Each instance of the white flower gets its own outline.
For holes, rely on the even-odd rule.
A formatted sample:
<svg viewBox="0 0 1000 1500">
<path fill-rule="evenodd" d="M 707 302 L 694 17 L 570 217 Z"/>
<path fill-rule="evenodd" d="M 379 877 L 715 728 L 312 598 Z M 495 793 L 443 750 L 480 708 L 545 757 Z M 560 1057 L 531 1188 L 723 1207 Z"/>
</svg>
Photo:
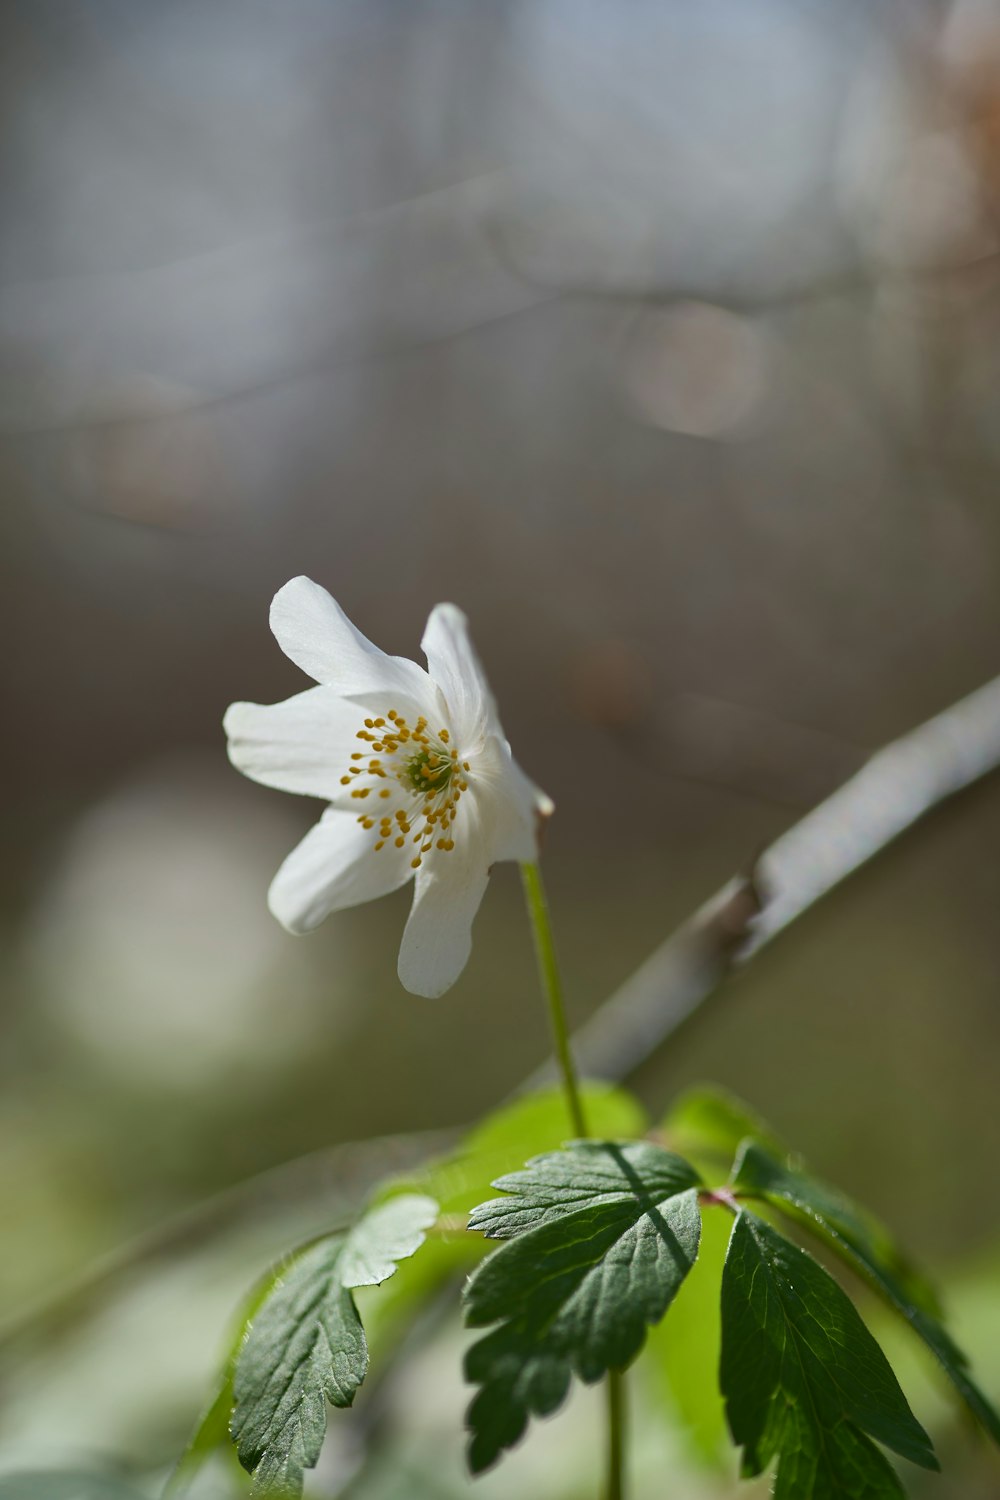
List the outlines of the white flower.
<svg viewBox="0 0 1000 1500">
<path fill-rule="evenodd" d="M 422 642 L 429 671 L 408 660 L 385 655 L 358 631 L 329 594 L 309 579 L 298 576 L 278 591 L 271 606 L 270 626 L 283 652 L 319 684 L 272 707 L 235 702 L 224 717 L 230 761 L 250 778 L 277 789 L 324 798 L 332 805 L 281 866 L 269 890 L 269 909 L 287 929 L 300 934 L 317 926 L 329 913 L 382 896 L 415 877 L 415 895 L 399 954 L 398 975 L 408 991 L 427 996 L 439 996 L 459 977 L 471 950 L 471 927 L 495 861 L 536 859 L 540 820 L 552 812 L 552 802 L 527 779 L 513 759 L 461 610 L 443 603 L 431 612 Z"/>
</svg>

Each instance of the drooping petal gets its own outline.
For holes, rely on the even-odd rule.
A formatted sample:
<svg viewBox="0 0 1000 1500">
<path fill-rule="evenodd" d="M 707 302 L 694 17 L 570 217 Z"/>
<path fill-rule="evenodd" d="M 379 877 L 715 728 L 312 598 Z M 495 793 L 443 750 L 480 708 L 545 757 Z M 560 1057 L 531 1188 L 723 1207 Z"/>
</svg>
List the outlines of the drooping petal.
<svg viewBox="0 0 1000 1500">
<path fill-rule="evenodd" d="M 231 763 L 251 779 L 281 790 L 333 800 L 342 789 L 340 779 L 349 763 L 350 754 L 358 748 L 357 731 L 362 722 L 362 712 L 329 687 L 317 686 L 275 705 L 236 703 L 230 705 L 223 722 L 228 739 L 228 752 Z"/>
<path fill-rule="evenodd" d="M 326 590 L 302 575 L 283 586 L 273 598 L 270 614 L 270 626 L 283 652 L 315 681 L 332 687 L 345 696 L 370 693 L 385 694 L 390 707 L 395 696 L 422 704 L 433 698 L 433 689 L 425 673 L 416 663 L 383 653 L 358 630 Z"/>
<path fill-rule="evenodd" d="M 432 999 L 442 995 L 458 978 L 471 955 L 471 927 L 488 884 L 489 870 L 477 828 L 478 816 L 467 803 L 468 811 L 455 829 L 455 847 L 447 852 L 435 850 L 416 874 L 414 901 L 403 937 L 398 960 L 398 975 L 406 990 Z"/>
<path fill-rule="evenodd" d="M 375 852 L 373 831 L 363 829 L 352 812 L 329 808 L 282 864 L 270 886 L 267 900 L 272 914 L 291 932 L 300 934 L 314 929 L 329 913 L 376 899 L 403 885 L 412 875 L 407 849 L 397 850 L 392 843 Z"/>
<path fill-rule="evenodd" d="M 409 993 L 435 999 L 448 990 L 460 976 L 470 956 L 472 944 L 471 928 L 488 883 L 489 875 L 485 866 L 457 875 L 454 870 L 462 862 L 455 860 L 449 870 L 418 871 L 413 905 L 404 933 L 398 960 L 398 977 Z"/>
<path fill-rule="evenodd" d="M 466 746 L 484 734 L 490 725 L 499 731 L 497 709 L 483 669 L 470 639 L 467 618 L 455 605 L 444 603 L 436 606 L 430 614 L 421 644 L 426 657 L 430 676 L 442 691 L 451 712 L 452 723 L 460 741 Z"/>
<path fill-rule="evenodd" d="M 490 734 L 476 758 L 471 778 L 471 787 L 480 813 L 489 864 L 505 860 L 532 862 L 538 857 L 540 827 L 555 809 L 552 800 L 531 782 L 513 759 L 508 743 L 498 734 Z"/>
</svg>

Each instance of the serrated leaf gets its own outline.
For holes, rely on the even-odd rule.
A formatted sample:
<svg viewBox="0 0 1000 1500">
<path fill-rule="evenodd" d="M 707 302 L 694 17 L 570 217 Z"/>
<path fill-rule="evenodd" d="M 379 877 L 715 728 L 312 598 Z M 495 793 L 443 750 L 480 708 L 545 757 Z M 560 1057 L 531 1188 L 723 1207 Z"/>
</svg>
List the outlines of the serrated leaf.
<svg viewBox="0 0 1000 1500">
<path fill-rule="evenodd" d="M 337 1407 L 350 1406 L 367 1370 L 368 1355 L 364 1332 L 351 1295 L 351 1288 L 376 1284 L 392 1275 L 398 1261 L 413 1254 L 439 1211 L 435 1201 L 425 1196 L 407 1195 L 391 1199 L 372 1210 L 350 1232 L 321 1240 L 304 1251 L 273 1286 L 249 1328 L 237 1360 L 233 1383 L 234 1406 L 230 1429 L 241 1463 L 254 1477 L 253 1493 L 286 1496 L 301 1494 L 304 1471 L 317 1463 L 326 1429 L 326 1401 Z"/>
<path fill-rule="evenodd" d="M 735 1192 L 757 1195 L 799 1222 L 803 1222 L 848 1262 L 894 1300 L 937 1316 L 940 1310 L 936 1291 L 911 1264 L 878 1219 L 842 1193 L 808 1173 L 801 1166 L 782 1161 L 751 1140 L 740 1149 L 730 1183 Z"/>
<path fill-rule="evenodd" d="M 733 1440 L 744 1449 L 743 1474 L 757 1475 L 778 1459 L 774 1500 L 889 1500 L 904 1495 L 899 1480 L 871 1438 L 927 1469 L 938 1468 L 929 1438 L 913 1415 L 884 1355 L 843 1290 L 810 1256 L 751 1213 L 742 1210 L 734 1224 L 722 1282 L 722 1342 L 720 1381 Z"/>
<path fill-rule="evenodd" d="M 839 1193 L 798 1168 L 783 1164 L 754 1143 L 748 1143 L 738 1160 L 732 1182 L 734 1191 L 756 1195 L 812 1230 L 883 1295 L 910 1324 L 938 1360 L 968 1405 L 998 1443 L 1000 1439 L 1000 1417 L 968 1372 L 968 1360 L 939 1322 L 937 1298 L 924 1279 L 910 1266 L 880 1222 Z"/>
<path fill-rule="evenodd" d="M 628 1364 L 641 1348 L 648 1324 L 659 1321 L 697 1256 L 700 1224 L 697 1196 L 700 1179 L 688 1163 L 652 1144 L 585 1141 L 534 1159 L 522 1170 L 492 1184 L 507 1195 L 476 1208 L 468 1227 L 509 1241 L 488 1257 L 471 1277 L 465 1293 L 465 1321 L 470 1328 L 500 1324 L 467 1351 L 466 1379 L 482 1387 L 469 1408 L 469 1463 L 474 1474 L 486 1468 L 521 1436 L 530 1414 L 545 1416 L 565 1399 L 572 1374 L 589 1383 Z"/>
<path fill-rule="evenodd" d="M 230 1438 L 229 1425 L 234 1404 L 233 1385 L 237 1361 L 244 1344 L 250 1323 L 276 1283 L 288 1270 L 296 1258 L 294 1254 L 273 1265 L 257 1281 L 243 1300 L 233 1321 L 226 1358 L 213 1395 L 204 1409 L 184 1450 L 168 1479 L 163 1492 L 163 1500 L 171 1500 L 185 1493 L 200 1468 L 214 1452 L 228 1443 Z"/>
<path fill-rule="evenodd" d="M 450 1277 L 467 1274 L 489 1248 L 478 1236 L 464 1233 L 468 1212 L 488 1195 L 494 1179 L 521 1166 L 530 1155 L 559 1148 L 571 1134 L 564 1093 L 559 1087 L 534 1092 L 503 1106 L 472 1129 L 454 1153 L 388 1185 L 386 1192 L 415 1191 L 437 1199 L 443 1216 L 456 1222 L 456 1233 L 437 1235 L 417 1256 L 404 1263 L 392 1281 L 364 1311 L 366 1332 L 373 1359 L 378 1359 L 380 1348 L 393 1346 L 418 1311 Z M 625 1090 L 598 1082 L 583 1084 L 581 1091 L 589 1128 L 602 1138 L 621 1139 L 641 1136 L 649 1123 L 641 1104 Z"/>
</svg>

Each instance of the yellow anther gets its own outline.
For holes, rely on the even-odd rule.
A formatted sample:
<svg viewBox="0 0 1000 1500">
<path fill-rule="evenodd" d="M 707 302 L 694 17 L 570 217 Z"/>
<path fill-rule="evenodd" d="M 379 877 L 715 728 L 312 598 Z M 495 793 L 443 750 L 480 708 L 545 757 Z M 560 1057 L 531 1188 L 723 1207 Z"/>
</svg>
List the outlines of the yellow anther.
<svg viewBox="0 0 1000 1500">
<path fill-rule="evenodd" d="M 470 769 L 470 764 L 467 760 L 462 762 L 463 770 L 469 773 Z"/>
<path fill-rule="evenodd" d="M 456 806 L 469 784 L 464 777 L 459 781 L 460 765 L 468 772 L 470 762 L 459 763 L 459 751 L 450 744 L 450 731 L 444 726 L 429 732 L 427 718 L 420 714 L 412 728 L 396 709 L 388 709 L 385 717 L 366 718 L 356 737 L 370 748 L 353 752 L 340 785 L 347 786 L 357 777 L 350 796 L 364 801 L 375 792 L 383 805 L 395 794 L 391 786 L 378 787 L 378 781 L 394 777 L 409 804 L 407 808 L 387 808 L 377 816 L 358 815 L 357 822 L 367 831 L 377 831 L 374 849 L 382 849 L 390 839 L 398 850 L 413 843 L 411 867 L 416 870 L 433 848 L 443 852 L 454 848 L 454 840 L 446 835 L 455 820 Z"/>
</svg>

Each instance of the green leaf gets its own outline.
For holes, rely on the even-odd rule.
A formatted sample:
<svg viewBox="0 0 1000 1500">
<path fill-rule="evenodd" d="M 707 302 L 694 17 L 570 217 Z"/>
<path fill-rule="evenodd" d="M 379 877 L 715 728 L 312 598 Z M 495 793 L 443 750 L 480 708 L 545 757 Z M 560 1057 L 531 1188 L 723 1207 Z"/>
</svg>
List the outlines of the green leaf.
<svg viewBox="0 0 1000 1500">
<path fill-rule="evenodd" d="M 466 1276 L 489 1248 L 479 1236 L 464 1232 L 468 1213 L 488 1195 L 494 1179 L 519 1167 L 532 1155 L 559 1147 L 573 1134 L 563 1092 L 559 1087 L 528 1094 L 502 1107 L 471 1130 L 454 1153 L 386 1186 L 386 1194 L 403 1190 L 425 1193 L 439 1202 L 442 1215 L 457 1222 L 454 1234 L 438 1234 L 417 1256 L 404 1263 L 392 1281 L 362 1313 L 373 1359 L 378 1359 L 381 1349 L 393 1346 L 418 1311 L 450 1277 Z M 595 1134 L 612 1140 L 641 1136 L 649 1124 L 644 1109 L 630 1093 L 596 1081 L 583 1086 L 581 1091 L 589 1125 Z"/>
<path fill-rule="evenodd" d="M 774 1500 L 880 1500 L 904 1495 L 899 1480 L 885 1458 L 869 1439 L 873 1438 L 926 1469 L 938 1468 L 929 1439 L 914 1417 L 888 1363 L 845 1293 L 821 1266 L 757 1217 L 745 1211 L 738 1215 L 732 1233 L 722 1282 L 722 1345 L 720 1377 L 732 1439 L 744 1449 L 743 1473 L 756 1476 L 778 1458 Z"/>
<path fill-rule="evenodd" d="M 234 1403 L 233 1385 L 237 1361 L 246 1338 L 249 1325 L 278 1280 L 286 1274 L 296 1257 L 293 1253 L 271 1267 L 254 1285 L 242 1302 L 233 1323 L 226 1359 L 213 1396 L 204 1410 L 185 1449 L 168 1479 L 163 1492 L 163 1500 L 171 1500 L 185 1493 L 196 1474 L 212 1453 L 228 1444 L 230 1438 L 229 1425 Z"/>
<path fill-rule="evenodd" d="M 749 1142 L 738 1159 L 732 1183 L 735 1191 L 759 1197 L 813 1231 L 848 1264 L 866 1278 L 909 1323 L 939 1361 L 962 1396 L 993 1438 L 1000 1444 L 1000 1417 L 968 1372 L 968 1361 L 938 1320 L 938 1305 L 935 1293 L 903 1257 L 880 1222 L 833 1189 L 795 1167 L 782 1164 L 758 1146 Z"/>
<path fill-rule="evenodd" d="M 509 1241 L 486 1259 L 469 1280 L 465 1296 L 465 1321 L 470 1328 L 500 1324 L 467 1351 L 466 1378 L 481 1388 L 468 1410 L 470 1468 L 478 1474 L 521 1436 L 530 1414 L 545 1416 L 562 1404 L 573 1373 L 590 1384 L 612 1369 L 623 1369 L 641 1349 L 647 1325 L 660 1320 L 697 1256 L 700 1222 L 696 1191 L 701 1180 L 687 1162 L 647 1142 L 584 1141 L 530 1161 L 526 1169 L 493 1183 L 508 1196 L 479 1206 L 471 1216 L 469 1228 Z"/>
<path fill-rule="evenodd" d="M 781 1161 L 753 1141 L 745 1143 L 734 1166 L 731 1185 L 736 1193 L 757 1195 L 811 1230 L 894 1301 L 938 1315 L 940 1310 L 936 1291 L 907 1259 L 877 1218 L 835 1189 L 807 1173 L 800 1165 Z"/>
<path fill-rule="evenodd" d="M 426 1196 L 408 1195 L 394 1198 L 373 1209 L 348 1233 L 325 1238 L 306 1249 L 274 1284 L 252 1322 L 237 1360 L 233 1383 L 234 1406 L 230 1428 L 242 1464 L 254 1477 L 253 1493 L 289 1496 L 301 1494 L 304 1471 L 317 1463 L 326 1429 L 326 1401 L 338 1407 L 349 1407 L 366 1373 L 369 1353 L 350 1289 L 379 1283 L 392 1275 L 398 1261 L 413 1254 L 439 1211 L 436 1202 Z"/>
<path fill-rule="evenodd" d="M 768 1125 L 745 1104 L 724 1090 L 700 1088 L 684 1093 L 674 1104 L 663 1122 L 663 1129 L 671 1147 L 686 1155 L 705 1156 L 729 1163 L 744 1140 L 750 1137 L 781 1157 L 786 1150 Z"/>
<path fill-rule="evenodd" d="M 116 1477 L 73 1471 L 48 1471 L 11 1473 L 0 1476 L 0 1500 L 143 1500 L 142 1492 Z"/>
</svg>

